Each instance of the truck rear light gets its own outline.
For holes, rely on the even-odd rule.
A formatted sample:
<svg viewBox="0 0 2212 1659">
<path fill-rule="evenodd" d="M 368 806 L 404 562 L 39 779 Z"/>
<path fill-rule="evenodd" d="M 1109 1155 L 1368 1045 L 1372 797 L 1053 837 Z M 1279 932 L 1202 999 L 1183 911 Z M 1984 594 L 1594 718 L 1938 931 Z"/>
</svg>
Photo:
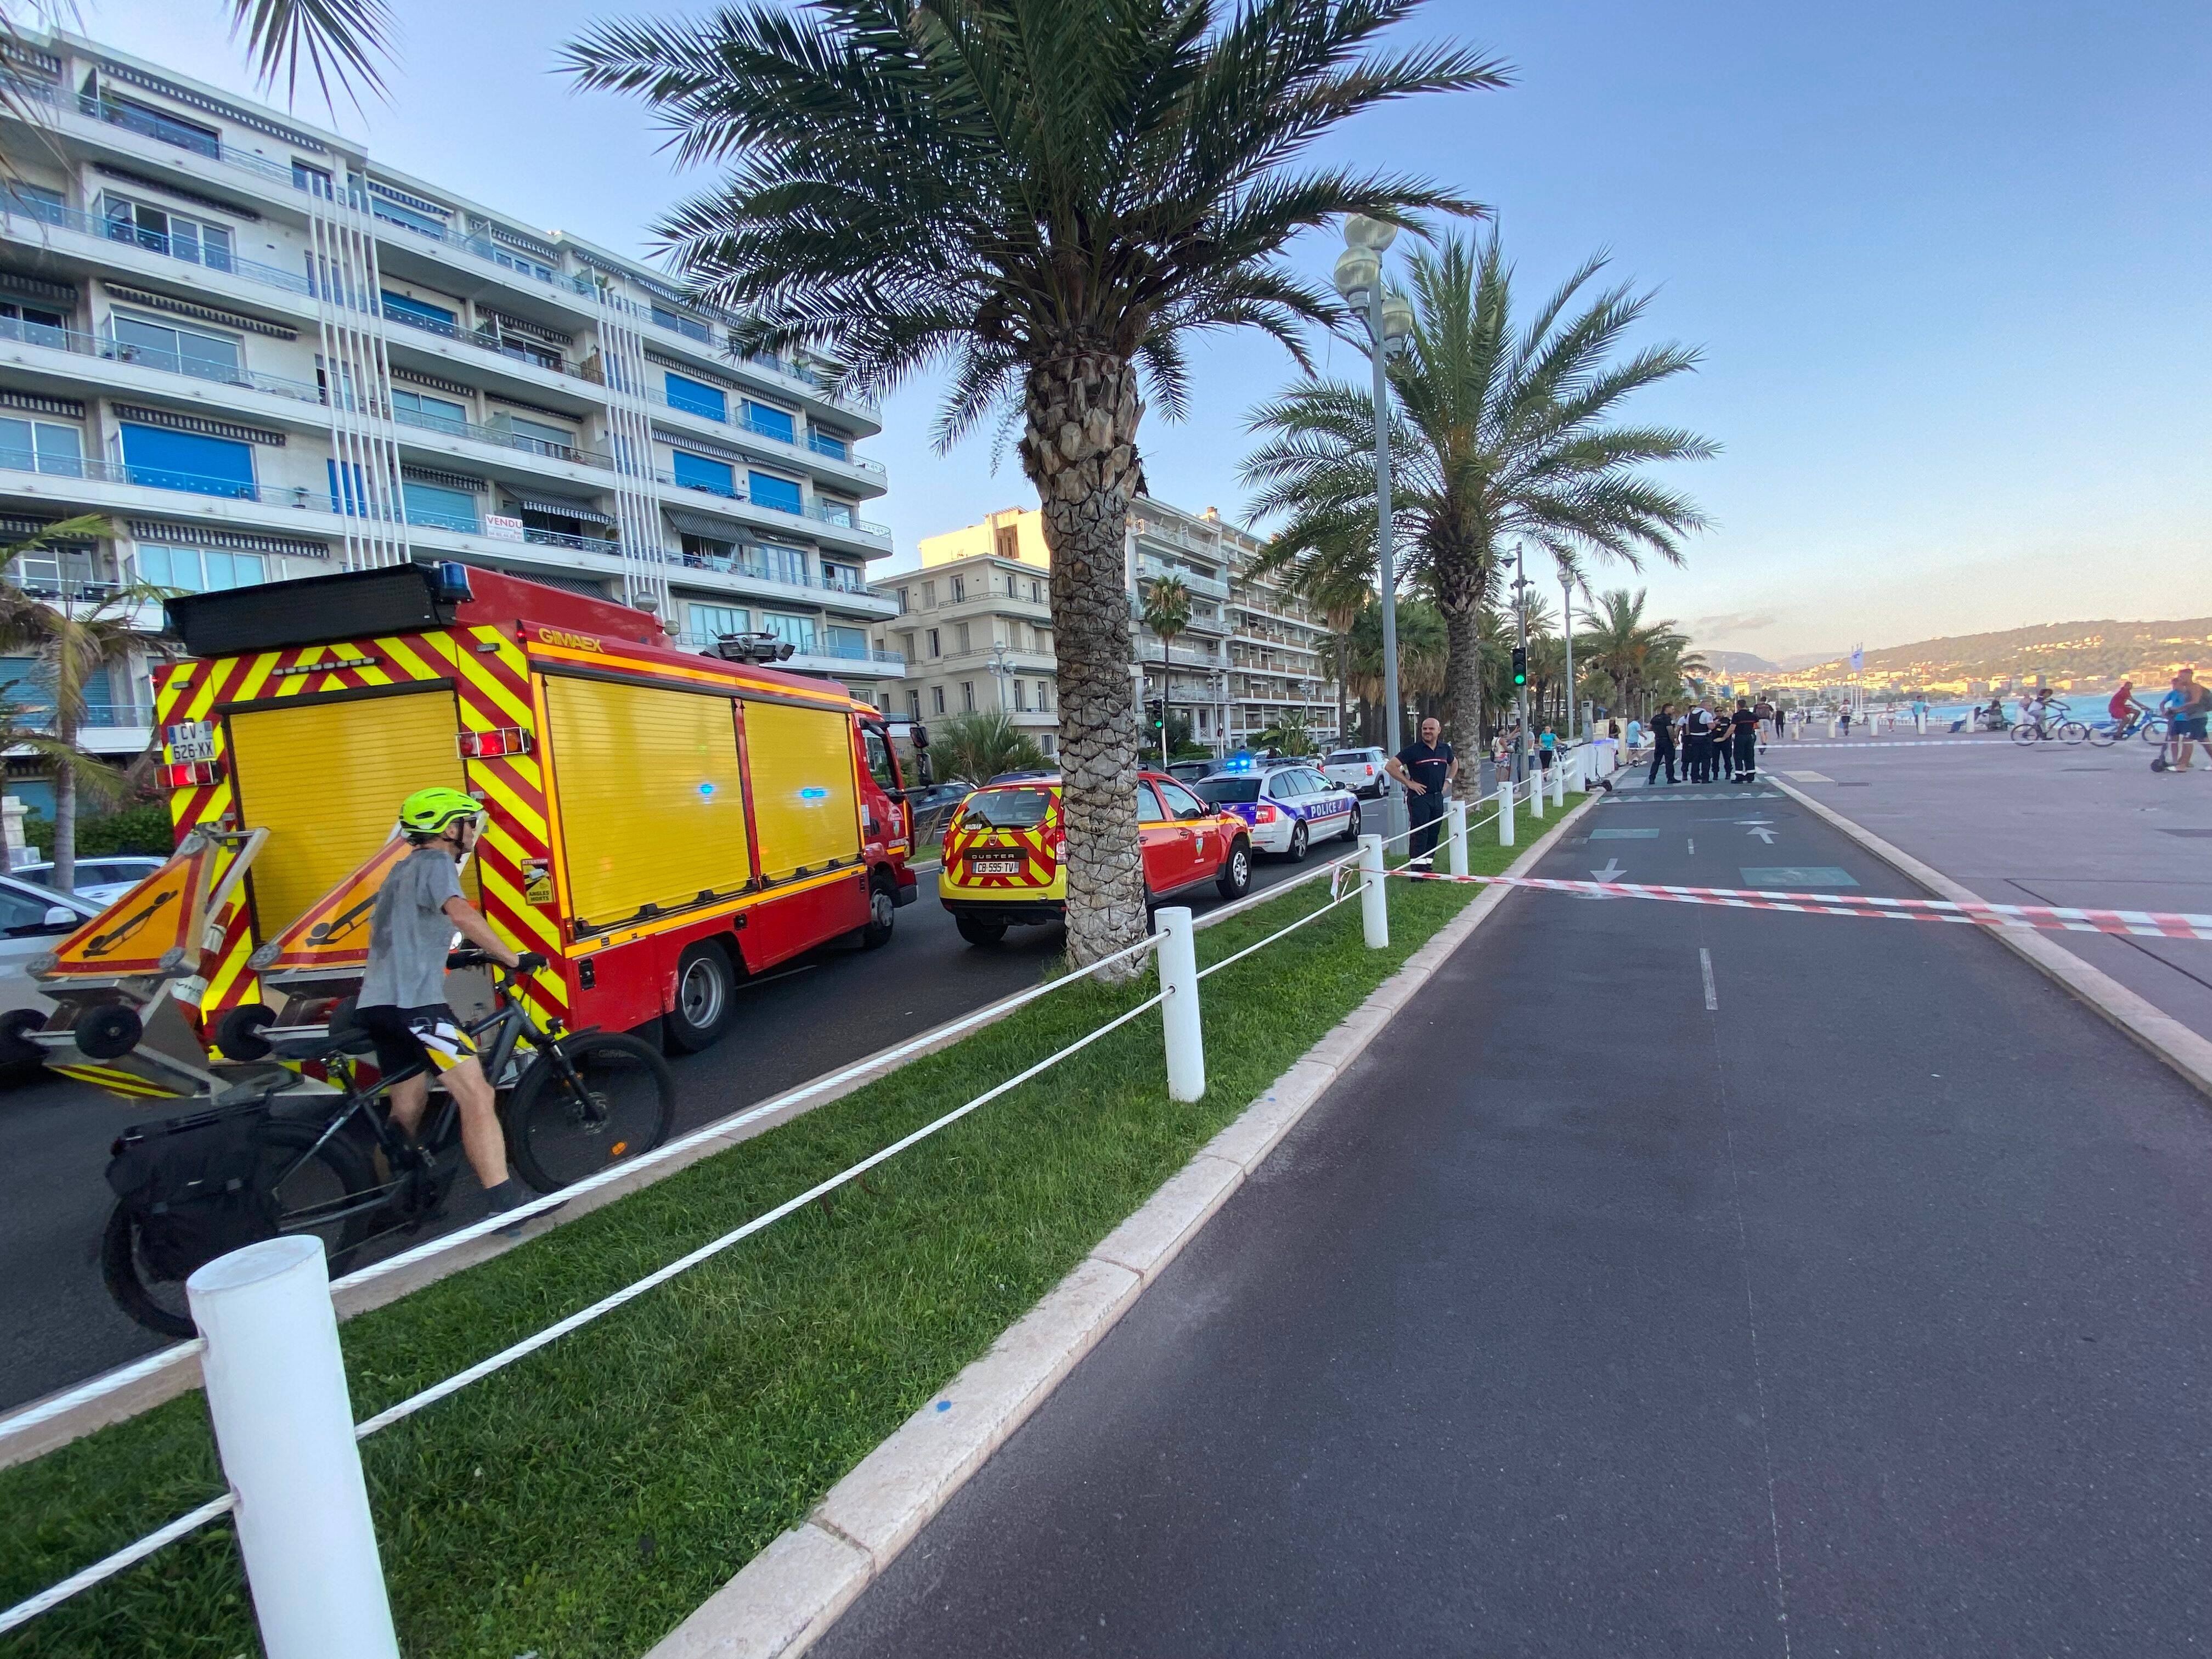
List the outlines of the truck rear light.
<svg viewBox="0 0 2212 1659">
<path fill-rule="evenodd" d="M 458 734 L 459 753 L 465 759 L 492 758 L 527 754 L 531 748 L 530 732 L 521 728 L 501 728 L 479 732 L 462 732 Z"/>
<path fill-rule="evenodd" d="M 191 762 L 163 764 L 159 769 L 163 785 L 172 789 L 210 785 L 219 781 L 222 775 L 219 763 L 212 762 Z"/>
</svg>

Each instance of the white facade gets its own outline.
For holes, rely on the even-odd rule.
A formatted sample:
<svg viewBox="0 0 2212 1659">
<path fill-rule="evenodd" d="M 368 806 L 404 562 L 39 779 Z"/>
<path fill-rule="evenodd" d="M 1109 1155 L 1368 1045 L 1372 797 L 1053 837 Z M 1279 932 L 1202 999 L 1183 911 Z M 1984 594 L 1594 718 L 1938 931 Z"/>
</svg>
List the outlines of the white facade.
<svg viewBox="0 0 2212 1659">
<path fill-rule="evenodd" d="M 120 579 L 197 590 L 406 561 L 453 561 L 501 569 L 654 609 L 678 638 L 703 647 L 716 634 L 765 629 L 799 647 L 787 666 L 839 678 L 863 696 L 889 696 L 904 666 L 868 638 L 893 607 L 867 591 L 866 565 L 891 551 L 889 530 L 861 515 L 886 477 L 856 446 L 882 429 L 876 408 L 830 394 L 813 365 L 733 356 L 727 319 L 688 305 L 664 276 L 572 236 L 532 229 L 441 186 L 393 173 L 336 136 L 69 35 L 26 35 L 4 65 L 35 125 L 0 114 L 15 179 L 0 183 L 0 515 L 14 535 L 78 512 L 106 513 L 123 534 L 23 572 L 25 584 L 90 592 Z M 147 696 L 143 684 L 115 687 L 112 749 L 139 747 Z"/>
</svg>

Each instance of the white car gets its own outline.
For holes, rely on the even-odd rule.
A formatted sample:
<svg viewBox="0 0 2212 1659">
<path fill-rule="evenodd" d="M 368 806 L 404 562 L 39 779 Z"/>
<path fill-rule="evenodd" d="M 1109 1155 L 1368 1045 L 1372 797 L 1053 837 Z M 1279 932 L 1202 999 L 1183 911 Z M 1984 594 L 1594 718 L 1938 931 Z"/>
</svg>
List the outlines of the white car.
<svg viewBox="0 0 2212 1659">
<path fill-rule="evenodd" d="M 118 899 L 164 864 L 165 859 L 146 855 L 110 854 L 79 858 L 75 864 L 73 893 L 102 908 Z M 42 861 L 24 866 L 11 872 L 18 878 L 48 888 L 53 884 L 53 867 L 51 862 Z"/>
<path fill-rule="evenodd" d="M 1380 799 L 1388 793 L 1387 756 L 1381 747 L 1354 747 L 1329 752 L 1319 769 L 1331 783 L 1352 791 L 1363 798 Z"/>
<path fill-rule="evenodd" d="M 1294 862 L 1303 859 L 1312 842 L 1335 838 L 1356 840 L 1361 823 L 1359 799 L 1352 791 L 1337 787 L 1310 763 L 1277 764 L 1266 770 L 1232 770 L 1216 774 L 1190 786 L 1203 799 L 1244 819 L 1251 827 L 1251 842 L 1256 851 L 1284 855 Z"/>
<path fill-rule="evenodd" d="M 74 895 L 57 894 L 39 884 L 0 874 L 0 1080 L 19 1081 L 38 1072 L 41 1052 L 18 1034 L 21 1029 L 42 1024 L 55 1006 L 26 970 L 29 960 L 53 948 L 60 938 L 74 932 L 105 908 Z"/>
</svg>

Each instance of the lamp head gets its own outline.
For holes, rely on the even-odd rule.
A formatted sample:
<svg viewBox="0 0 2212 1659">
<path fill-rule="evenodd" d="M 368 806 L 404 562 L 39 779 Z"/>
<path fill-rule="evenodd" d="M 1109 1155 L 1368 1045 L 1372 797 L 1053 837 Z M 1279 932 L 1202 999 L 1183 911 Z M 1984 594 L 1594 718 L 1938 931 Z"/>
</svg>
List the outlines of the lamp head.
<svg viewBox="0 0 2212 1659">
<path fill-rule="evenodd" d="M 1360 248 L 1347 248 L 1334 264 L 1334 282 L 1338 292 L 1353 307 L 1364 309 L 1381 276 L 1381 262 L 1374 253 Z"/>
<path fill-rule="evenodd" d="M 1399 231 L 1396 226 L 1362 215 L 1352 215 L 1344 221 L 1343 234 L 1347 247 L 1369 251 L 1378 254 L 1391 246 Z"/>
<path fill-rule="evenodd" d="M 1414 325 L 1414 312 L 1410 301 L 1401 295 L 1392 295 L 1385 298 L 1381 309 L 1382 330 L 1386 348 L 1394 356 L 1402 355 L 1407 348 Z"/>
</svg>

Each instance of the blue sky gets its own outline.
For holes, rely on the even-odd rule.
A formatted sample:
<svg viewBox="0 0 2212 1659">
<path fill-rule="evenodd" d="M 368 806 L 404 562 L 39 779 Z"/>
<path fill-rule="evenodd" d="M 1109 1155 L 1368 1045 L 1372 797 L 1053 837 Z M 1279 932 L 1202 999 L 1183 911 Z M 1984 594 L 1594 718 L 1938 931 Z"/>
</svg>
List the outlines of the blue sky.
<svg viewBox="0 0 2212 1659">
<path fill-rule="evenodd" d="M 1413 103 L 1364 118 L 1329 150 L 1420 170 L 1495 205 L 1528 289 L 1542 290 L 1591 250 L 1610 249 L 1616 272 L 1659 289 L 1651 332 L 1703 347 L 1703 372 L 1646 400 L 1643 416 L 1689 425 L 1723 443 L 1723 457 L 1680 471 L 1717 522 L 1680 568 L 1601 576 L 1603 586 L 1648 584 L 1655 608 L 1688 624 L 1702 645 L 1778 656 L 2046 621 L 2212 614 L 2212 6 L 2163 0 L 2127 7 L 1978 0 L 1813 7 L 1686 0 L 1482 4 L 1434 0 L 1412 33 L 1465 37 L 1515 65 L 1513 89 Z M 537 222 L 642 253 L 653 214 L 683 191 L 635 105 L 573 94 L 549 71 L 557 44 L 606 9 L 559 0 L 397 1 L 403 32 L 392 100 L 337 120 L 388 162 Z M 1198 352 L 1196 406 L 1181 427 L 1148 418 L 1143 441 L 1156 495 L 1241 516 L 1245 411 L 1292 373 L 1281 352 L 1259 340 L 1224 339 Z M 1011 457 L 994 473 L 988 436 L 939 457 L 927 441 L 938 388 L 918 383 L 892 398 L 874 453 L 890 466 L 893 493 L 876 506 L 909 560 L 915 539 L 1032 497 Z M 207 0 L 88 0 L 84 32 L 240 92 L 252 88 Z M 1297 255 L 1318 274 L 1335 251 L 1319 238 Z"/>
</svg>

